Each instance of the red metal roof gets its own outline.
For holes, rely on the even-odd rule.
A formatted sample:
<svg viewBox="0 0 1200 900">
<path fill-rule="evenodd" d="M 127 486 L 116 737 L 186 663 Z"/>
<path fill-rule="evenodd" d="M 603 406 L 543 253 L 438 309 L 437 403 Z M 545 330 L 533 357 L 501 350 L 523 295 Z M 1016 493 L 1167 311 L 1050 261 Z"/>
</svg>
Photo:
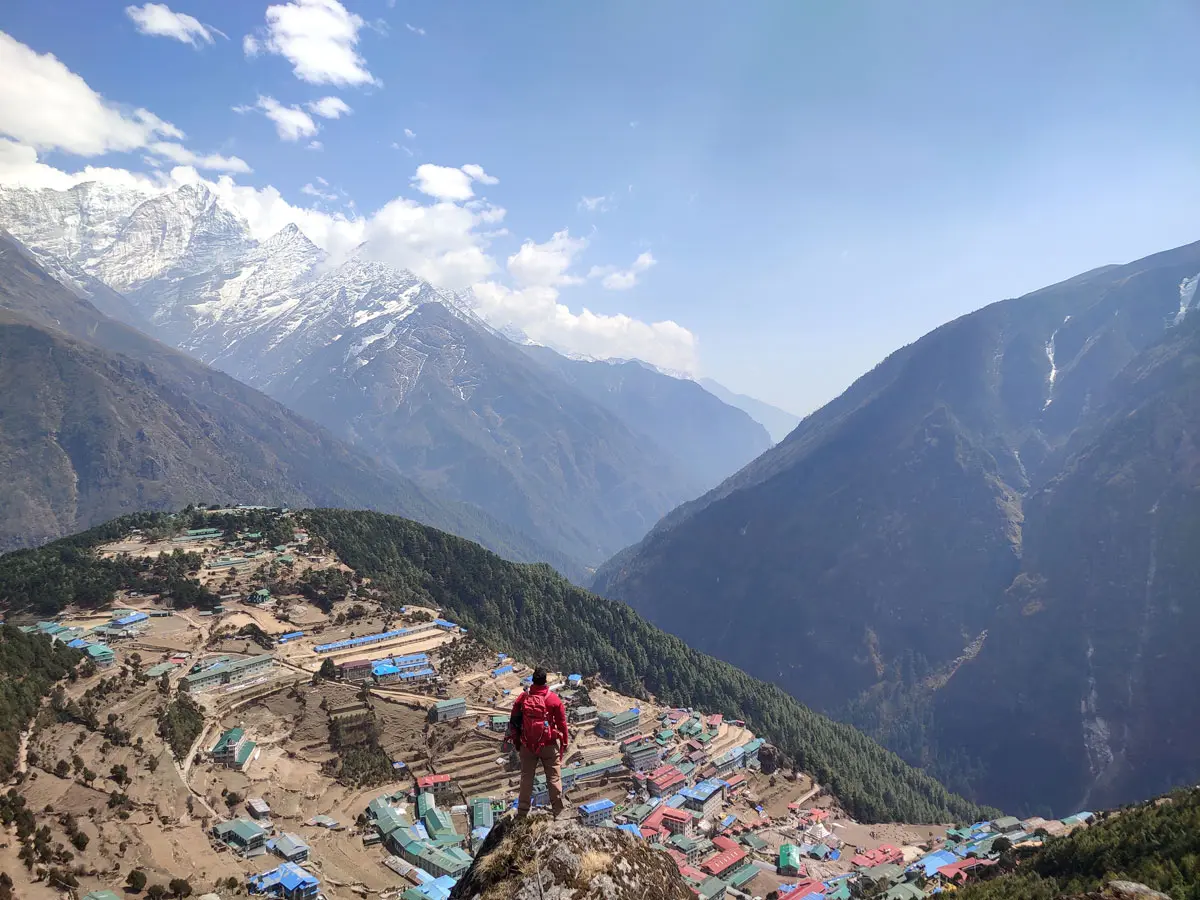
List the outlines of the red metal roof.
<svg viewBox="0 0 1200 900">
<path fill-rule="evenodd" d="M 702 869 L 712 875 L 720 875 L 746 858 L 746 851 L 734 845 L 732 849 L 725 850 L 710 857 L 701 864 Z"/>
<path fill-rule="evenodd" d="M 985 867 L 995 865 L 998 861 L 986 859 L 973 858 L 963 860 L 941 867 L 937 871 L 939 875 L 960 883 L 967 879 L 969 870 L 978 867 Z"/>
<path fill-rule="evenodd" d="M 662 810 L 662 814 L 659 820 L 670 820 L 678 822 L 690 822 L 692 819 L 692 814 L 684 810 L 667 807 Z"/>
<path fill-rule="evenodd" d="M 451 781 L 451 776 L 447 774 L 431 774 L 420 777 L 417 782 L 418 788 L 422 788 L 431 786 L 437 784 L 447 783 Z"/>
<path fill-rule="evenodd" d="M 713 845 L 723 851 L 737 848 L 738 844 L 731 839 L 722 835 L 712 838 Z"/>
<path fill-rule="evenodd" d="M 817 893 L 821 893 L 825 890 L 822 882 L 809 880 L 800 882 L 788 893 L 779 895 L 779 900 L 799 900 L 804 897 Z"/>
</svg>

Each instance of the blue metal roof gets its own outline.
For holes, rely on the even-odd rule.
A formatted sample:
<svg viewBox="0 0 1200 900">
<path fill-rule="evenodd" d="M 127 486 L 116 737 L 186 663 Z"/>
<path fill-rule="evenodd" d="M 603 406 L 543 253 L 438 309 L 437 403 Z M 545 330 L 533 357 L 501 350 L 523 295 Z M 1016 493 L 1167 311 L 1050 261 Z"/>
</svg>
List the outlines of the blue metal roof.
<svg viewBox="0 0 1200 900">
<path fill-rule="evenodd" d="M 127 626 L 144 620 L 148 620 L 149 616 L 147 613 L 138 611 L 130 614 L 121 618 L 114 620 L 114 624 L 120 626 Z"/>
<path fill-rule="evenodd" d="M 435 669 L 428 667 L 422 669 L 409 671 L 404 671 L 400 672 L 399 676 L 401 680 L 410 680 L 416 678 L 435 674 Z"/>
<path fill-rule="evenodd" d="M 603 798 L 598 800 L 583 804 L 579 808 L 584 814 L 589 815 L 611 809 L 615 807 L 615 803 L 607 798 Z"/>
<path fill-rule="evenodd" d="M 400 671 L 397 667 L 389 663 L 376 663 L 372 668 L 373 675 L 377 677 L 392 674 L 396 674 Z"/>
<path fill-rule="evenodd" d="M 391 631 L 342 640 L 314 647 L 314 652 L 321 653 L 370 644 L 392 639 L 411 633 L 414 629 L 402 628 Z"/>
<path fill-rule="evenodd" d="M 498 667 L 492 671 L 492 676 L 499 676 L 505 674 L 512 673 L 514 669 L 513 665 L 509 664 Z"/>
</svg>

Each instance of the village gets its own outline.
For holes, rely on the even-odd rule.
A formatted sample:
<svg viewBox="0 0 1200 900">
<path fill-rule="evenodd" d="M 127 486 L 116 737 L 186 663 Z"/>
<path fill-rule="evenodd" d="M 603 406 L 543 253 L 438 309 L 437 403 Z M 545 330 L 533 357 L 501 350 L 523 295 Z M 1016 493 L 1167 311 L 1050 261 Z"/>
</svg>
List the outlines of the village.
<svg viewBox="0 0 1200 900">
<path fill-rule="evenodd" d="M 193 577 L 221 598 L 213 609 L 171 609 L 154 594 L 123 591 L 115 608 L 24 625 L 86 653 L 96 672 L 68 689 L 76 698 L 104 683 L 113 692 L 104 734 L 43 716 L 28 739 L 22 791 L 34 806 L 93 820 L 85 857 L 95 873 L 80 880 L 84 900 L 115 900 L 135 869 L 155 881 L 183 871 L 197 892 L 244 893 L 294 900 L 361 897 L 445 900 L 498 819 L 515 807 L 518 775 L 515 755 L 503 744 L 512 702 L 530 681 L 533 663 L 484 646 L 438 609 L 381 606 L 367 584 L 299 528 L 270 546 L 259 531 L 229 535 L 216 528 L 196 528 L 163 539 L 134 534 L 101 549 L 102 554 L 156 557 L 184 549 L 204 560 Z M 592 673 L 552 673 L 550 683 L 566 705 L 572 735 L 561 773 L 571 812 L 585 826 L 618 829 L 668 855 L 699 898 L 849 898 L 857 885 L 892 900 L 910 900 L 957 889 L 995 864 L 1004 852 L 1088 825 L 1089 812 L 1058 820 L 1001 818 L 991 822 L 865 825 L 851 820 L 821 785 L 781 766 L 779 754 L 740 722 L 701 710 L 672 708 L 615 694 Z M 162 706 L 172 697 L 203 716 L 189 748 L 175 756 L 146 750 L 161 743 Z M 333 601 L 285 589 L 300 574 L 339 573 L 329 581 L 347 586 Z M 118 789 L 98 790 L 96 773 L 109 771 Z M 532 802 L 547 806 L 547 789 L 539 775 Z M 0 866 L 16 849 L 0 846 Z"/>
</svg>

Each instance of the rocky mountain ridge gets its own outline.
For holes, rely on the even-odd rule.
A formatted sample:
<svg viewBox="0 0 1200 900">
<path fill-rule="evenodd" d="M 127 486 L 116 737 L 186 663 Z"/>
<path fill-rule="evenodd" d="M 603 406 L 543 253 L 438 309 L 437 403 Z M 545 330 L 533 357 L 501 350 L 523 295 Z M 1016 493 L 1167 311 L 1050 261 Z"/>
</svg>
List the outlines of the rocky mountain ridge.
<svg viewBox="0 0 1200 900">
<path fill-rule="evenodd" d="M 79 294 L 99 302 L 104 290 L 129 306 L 113 314 L 272 396 L 395 466 L 418 483 L 479 507 L 571 559 L 593 565 L 640 536 L 668 510 L 709 487 L 766 448 L 770 440 L 757 423 L 701 392 L 679 394 L 689 426 L 661 429 L 652 417 L 629 415 L 572 384 L 554 366 L 534 364 L 523 348 L 487 326 L 471 309 L 471 297 L 436 288 L 412 274 L 359 255 L 332 261 L 293 225 L 258 243 L 246 225 L 201 184 L 153 195 L 83 184 L 66 192 L 0 188 L 0 223 Z M 675 379 L 647 373 L 650 393 Z"/>
<path fill-rule="evenodd" d="M 1148 666 L 1162 679 L 1192 671 L 1168 634 L 1195 634 L 1189 595 L 1200 581 L 1185 560 L 1197 489 L 1192 448 L 1200 417 L 1191 398 L 1200 243 L 1117 267 L 1107 267 L 959 318 L 890 356 L 831 403 L 809 416 L 784 440 L 714 490 L 668 514 L 643 541 L 604 564 L 593 585 L 696 645 L 786 688 L 804 701 L 853 721 L 960 792 L 1018 813 L 1128 800 L 1195 776 L 1200 760 L 1186 750 L 1147 746 L 1136 734 L 1158 734 L 1173 720 L 1145 688 Z M 1062 761 L 1033 780 L 1023 762 L 1030 754 Z M 1154 530 L 1150 511 L 1159 499 L 1169 526 Z M 1146 637 L 1126 640 L 1115 633 L 1115 621 Z"/>
<path fill-rule="evenodd" d="M 0 488 L 0 550 L 36 544 L 136 509 L 172 509 L 196 501 L 276 504 L 361 505 L 406 513 L 476 539 L 515 559 L 548 560 L 566 568 L 567 561 L 477 509 L 435 497 L 270 398 L 102 313 L 50 276 L 14 242 L 0 234 L 0 458 L 6 475 Z"/>
</svg>

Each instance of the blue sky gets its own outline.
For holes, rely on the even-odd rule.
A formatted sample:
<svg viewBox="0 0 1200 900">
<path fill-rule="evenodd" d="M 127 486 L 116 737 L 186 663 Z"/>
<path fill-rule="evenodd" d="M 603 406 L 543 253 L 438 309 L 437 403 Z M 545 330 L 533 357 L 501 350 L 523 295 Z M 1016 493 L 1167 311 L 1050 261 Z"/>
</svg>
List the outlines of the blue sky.
<svg viewBox="0 0 1200 900">
<path fill-rule="evenodd" d="M 0 132 L 64 173 L 89 165 L 153 173 L 145 146 L 165 140 L 218 163 L 199 175 L 258 190 L 275 187 L 288 207 L 354 220 L 383 246 L 432 255 L 428 276 L 487 283 L 481 293 L 492 315 L 512 318 L 537 338 L 595 355 L 639 355 L 701 373 L 801 414 L 824 402 L 894 349 L 959 314 L 1105 263 L 1120 262 L 1200 238 L 1200 68 L 1191 49 L 1200 37 L 1200 7 L 1190 0 L 1128 2 L 757 2 L 463 3 L 345 0 L 354 40 L 334 49 L 304 43 L 273 53 L 266 1 L 170 0 L 168 7 L 224 34 L 183 33 L 193 42 L 140 32 L 124 3 L 8 0 L 0 11 L 0 29 L 35 54 L 52 54 L 125 118 L 142 107 L 187 135 L 151 135 L 127 152 L 95 152 L 87 140 L 14 115 L 12 103 L 38 103 L 39 80 L 0 90 Z M 285 141 L 260 97 L 302 114 Z M 484 180 L 439 169 L 424 183 L 411 180 L 421 164 L 481 167 Z M 304 105 L 338 97 L 351 113 L 325 119 Z M 257 211 L 265 194 L 246 192 L 240 199 Z M 338 5 L 334 0 L 291 0 L 291 5 Z"/>
</svg>

